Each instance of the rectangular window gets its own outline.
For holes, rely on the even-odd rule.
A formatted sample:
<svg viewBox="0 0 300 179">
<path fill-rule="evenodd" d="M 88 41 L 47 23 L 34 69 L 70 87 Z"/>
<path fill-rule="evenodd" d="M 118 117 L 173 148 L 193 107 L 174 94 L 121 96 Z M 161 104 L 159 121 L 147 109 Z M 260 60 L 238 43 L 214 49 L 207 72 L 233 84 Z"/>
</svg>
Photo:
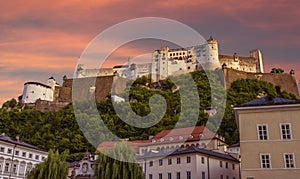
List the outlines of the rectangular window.
<svg viewBox="0 0 300 179">
<path fill-rule="evenodd" d="M 168 160 L 168 165 L 172 165 L 172 159 L 170 157 Z"/>
<path fill-rule="evenodd" d="M 232 170 L 235 170 L 235 164 L 232 164 Z"/>
<path fill-rule="evenodd" d="M 270 154 L 261 154 L 260 156 L 261 164 L 261 168 L 271 168 L 271 159 Z"/>
<path fill-rule="evenodd" d="M 191 179 L 191 171 L 187 171 L 187 179 Z"/>
<path fill-rule="evenodd" d="M 0 152 L 4 153 L 5 148 L 3 147 L 1 147 L 0 150 Z"/>
<path fill-rule="evenodd" d="M 203 157 L 201 157 L 201 163 L 204 164 L 205 162 L 205 158 Z"/>
<path fill-rule="evenodd" d="M 266 124 L 262 124 L 257 126 L 258 135 L 258 139 L 261 140 L 268 140 L 268 129 Z"/>
<path fill-rule="evenodd" d="M 8 148 L 8 149 L 7 153 L 10 154 L 12 153 L 12 149 Z"/>
<path fill-rule="evenodd" d="M 13 166 L 13 171 L 11 172 L 16 173 L 17 173 L 17 165 L 15 163 Z"/>
<path fill-rule="evenodd" d="M 37 160 L 39 160 L 39 155 L 36 155 L 35 158 Z"/>
<path fill-rule="evenodd" d="M 229 179 L 229 176 L 226 176 L 226 179 Z"/>
<path fill-rule="evenodd" d="M 290 140 L 291 138 L 291 125 L 289 124 L 281 124 L 281 136 L 283 140 Z"/>
<path fill-rule="evenodd" d="M 187 156 L 187 163 L 191 163 L 191 157 L 189 156 Z"/>
<path fill-rule="evenodd" d="M 19 151 L 17 149 L 15 152 L 16 157 L 17 156 L 19 155 Z"/>
<path fill-rule="evenodd" d="M 26 157 L 26 152 L 22 152 L 22 157 Z"/>
<path fill-rule="evenodd" d="M 153 179 L 153 175 L 151 174 L 149 174 L 149 179 Z"/>
<path fill-rule="evenodd" d="M 176 179 L 180 179 L 180 175 L 181 176 L 180 172 L 177 172 L 176 175 Z"/>
<path fill-rule="evenodd" d="M 30 152 L 29 157 L 29 158 L 33 158 L 31 157 L 33 156 Z"/>
<path fill-rule="evenodd" d="M 228 168 L 228 162 L 226 162 L 225 166 L 226 164 L 226 168 Z"/>
<path fill-rule="evenodd" d="M 180 164 L 181 162 L 179 156 L 177 159 L 177 164 Z"/>
<path fill-rule="evenodd" d="M 159 159 L 159 166 L 162 166 L 163 164 L 163 160 L 161 159 Z"/>
<path fill-rule="evenodd" d="M 223 175 L 220 175 L 220 179 L 223 179 Z"/>
<path fill-rule="evenodd" d="M 222 169 L 223 165 L 223 162 L 221 160 L 220 162 L 220 166 Z"/>
<path fill-rule="evenodd" d="M 162 173 L 159 173 L 159 179 L 162 179 Z"/>
<path fill-rule="evenodd" d="M 9 163 L 5 163 L 5 167 L 4 171 L 7 172 L 9 171 Z"/>
<path fill-rule="evenodd" d="M 152 167 L 153 165 L 153 161 L 150 161 L 149 163 L 149 167 Z"/>
<path fill-rule="evenodd" d="M 168 173 L 168 179 L 172 179 L 172 177 L 171 173 Z"/>
<path fill-rule="evenodd" d="M 292 153 L 288 153 L 290 154 L 284 154 L 285 166 L 285 168 L 295 168 L 294 158 L 294 154 Z"/>
<path fill-rule="evenodd" d="M 204 171 L 203 173 L 202 171 L 202 179 L 205 179 L 205 175 L 206 176 Z"/>
</svg>

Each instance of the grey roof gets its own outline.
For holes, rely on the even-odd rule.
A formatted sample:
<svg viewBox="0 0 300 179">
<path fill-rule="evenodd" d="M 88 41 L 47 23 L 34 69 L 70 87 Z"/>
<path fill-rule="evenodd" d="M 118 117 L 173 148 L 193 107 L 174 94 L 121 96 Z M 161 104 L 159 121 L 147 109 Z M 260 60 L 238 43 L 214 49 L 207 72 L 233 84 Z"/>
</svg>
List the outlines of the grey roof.
<svg viewBox="0 0 300 179">
<path fill-rule="evenodd" d="M 227 148 L 240 147 L 240 143 L 237 143 L 233 144 L 227 147 Z"/>
<path fill-rule="evenodd" d="M 16 139 L 16 138 L 9 137 L 1 135 L 0 136 L 0 141 L 3 141 L 9 143 L 14 144 L 18 146 L 21 146 L 37 150 L 46 152 L 48 151 L 39 148 L 30 144 L 26 143 Z"/>
<path fill-rule="evenodd" d="M 258 106 L 263 106 L 276 105 L 293 104 L 300 104 L 300 100 L 296 100 L 288 99 L 280 97 L 275 97 L 271 95 L 268 95 L 268 96 L 256 99 L 246 103 L 241 104 L 241 105 L 236 106 L 239 107 Z"/>
<path fill-rule="evenodd" d="M 229 160 L 236 162 L 240 162 L 238 160 L 230 155 L 218 152 L 212 151 L 213 150 L 208 150 L 206 149 L 193 146 L 190 147 L 186 149 L 176 149 L 175 151 L 169 152 L 152 153 L 148 153 L 148 154 L 142 156 L 138 156 L 139 159 L 152 158 L 168 156 L 177 155 L 187 154 L 194 153 L 198 153 L 203 154 L 209 156 L 211 156 L 224 159 Z"/>
</svg>

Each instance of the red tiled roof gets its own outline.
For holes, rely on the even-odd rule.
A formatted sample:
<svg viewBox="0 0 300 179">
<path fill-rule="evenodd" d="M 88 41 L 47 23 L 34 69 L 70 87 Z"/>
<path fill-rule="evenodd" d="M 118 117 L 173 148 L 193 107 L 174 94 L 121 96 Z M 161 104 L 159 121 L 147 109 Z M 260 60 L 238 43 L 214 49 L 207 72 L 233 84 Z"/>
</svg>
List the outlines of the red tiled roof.
<svg viewBox="0 0 300 179">
<path fill-rule="evenodd" d="M 183 142 L 184 140 L 189 141 L 200 140 L 200 133 L 201 135 L 201 139 L 208 139 L 216 137 L 216 134 L 214 133 L 204 126 L 194 126 L 196 127 L 182 128 L 175 129 L 169 130 L 164 130 L 160 132 L 153 137 L 153 139 L 158 140 L 159 140 L 162 138 L 166 141 L 167 141 L 173 142 L 181 140 L 179 139 L 180 137 Z"/>
<path fill-rule="evenodd" d="M 218 135 L 214 133 L 204 126 L 196 126 L 194 127 L 184 128 L 180 128 L 168 130 L 164 130 L 155 135 L 151 140 L 142 140 L 128 141 L 128 144 L 136 151 L 138 151 L 139 147 L 145 146 L 148 145 L 153 145 L 158 144 L 152 142 L 153 139 L 157 141 L 163 139 L 162 143 L 182 142 L 187 141 L 195 141 L 200 140 L 200 135 L 202 140 L 205 139 L 211 139 L 217 137 L 218 137 Z M 114 147 L 115 143 L 116 144 L 121 142 L 104 142 L 100 144 L 99 143 L 98 149 L 103 148 L 110 148 Z"/>
</svg>

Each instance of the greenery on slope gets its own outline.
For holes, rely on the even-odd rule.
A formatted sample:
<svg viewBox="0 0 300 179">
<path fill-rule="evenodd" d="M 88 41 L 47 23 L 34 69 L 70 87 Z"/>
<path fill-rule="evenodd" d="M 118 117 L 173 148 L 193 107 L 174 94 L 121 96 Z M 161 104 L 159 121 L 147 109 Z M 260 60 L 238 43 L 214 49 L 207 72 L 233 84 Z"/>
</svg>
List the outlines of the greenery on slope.
<svg viewBox="0 0 300 179">
<path fill-rule="evenodd" d="M 116 113 L 110 98 L 104 101 L 97 102 L 97 107 L 102 118 L 107 127 L 115 134 L 122 138 L 128 138 L 132 140 L 139 139 L 147 139 L 149 135 L 154 135 L 160 131 L 166 129 L 172 129 L 182 115 L 187 122 L 179 125 L 182 127 L 192 125 L 191 118 L 196 118 L 196 125 L 206 125 L 212 128 L 217 127 L 216 123 L 206 123 L 209 117 L 204 111 L 205 108 L 211 105 L 211 98 L 218 100 L 222 98 L 225 90 L 221 84 L 215 83 L 220 77 L 218 73 L 209 72 L 207 75 L 203 70 L 191 73 L 198 90 L 200 107 L 199 109 L 189 108 L 182 112 L 180 93 L 170 79 L 161 82 L 161 90 L 156 90 L 150 89 L 145 85 L 149 82 L 147 78 L 140 78 L 128 89 L 130 105 L 129 107 L 122 103 L 116 104 L 123 112 L 128 119 L 132 117 L 132 113 L 129 113 L 130 108 L 140 116 L 145 116 L 151 113 L 149 102 L 150 97 L 156 94 L 162 95 L 166 100 L 166 112 L 160 121 L 152 127 L 144 129 L 131 126 L 122 121 Z M 24 141 L 44 149 L 56 149 L 61 152 L 67 149 L 72 153 L 79 153 L 86 152 L 86 150 L 92 151 L 96 149 L 86 140 L 78 126 L 72 106 L 68 106 L 57 112 L 42 112 L 30 109 L 19 110 L 18 105 L 14 99 L 4 104 L 0 112 L 0 133 L 4 133 L 8 136 L 14 137 L 18 135 Z M 268 94 L 276 95 L 275 87 L 271 83 L 255 80 L 248 80 L 242 79 L 234 82 L 231 89 L 227 91 L 227 100 L 225 106 L 225 111 L 221 125 L 218 131 L 221 135 L 225 136 L 226 141 L 230 144 L 238 142 L 238 131 L 235 122 L 233 111 L 233 106 L 247 102 L 261 96 Z M 105 138 L 106 134 L 87 133 L 87 135 L 97 138 Z M 78 160 L 83 155 L 71 155 L 68 160 Z M 295 98 L 295 96 L 286 92 L 282 92 L 283 96 L 287 98 Z M 214 90 L 217 90 L 211 93 L 210 85 L 207 76 L 209 76 Z M 194 114 L 199 111 L 199 116 L 191 116 L 188 114 Z M 177 80 L 185 80 L 184 76 L 179 76 Z M 193 99 L 184 99 L 191 103 L 196 101 Z M 220 109 L 223 104 L 214 104 Z M 162 104 L 155 104 L 156 107 L 160 108 Z M 99 120 L 96 116 L 91 121 Z M 92 123 L 86 125 L 94 128 Z M 187 89 L 184 93 L 190 93 Z M 82 113 L 82 116 L 89 117 Z M 94 131 L 99 129 L 93 128 Z M 12 110 L 8 110 L 11 106 Z"/>
</svg>

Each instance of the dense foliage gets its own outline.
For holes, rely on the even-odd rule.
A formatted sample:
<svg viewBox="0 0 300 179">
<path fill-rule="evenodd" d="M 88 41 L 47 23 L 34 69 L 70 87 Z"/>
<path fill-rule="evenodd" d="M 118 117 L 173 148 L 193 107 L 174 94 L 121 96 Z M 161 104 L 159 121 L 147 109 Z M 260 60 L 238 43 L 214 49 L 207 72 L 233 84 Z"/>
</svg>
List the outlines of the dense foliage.
<svg viewBox="0 0 300 179">
<path fill-rule="evenodd" d="M 68 171 L 68 164 L 66 161 L 67 156 L 68 152 L 66 152 L 66 151 L 61 154 L 60 155 L 58 151 L 54 152 L 53 150 L 50 150 L 48 156 L 48 158 L 43 162 L 34 167 L 31 171 L 26 174 L 26 178 L 29 179 L 65 179 L 67 175 Z"/>
<path fill-rule="evenodd" d="M 144 175 L 141 167 L 136 161 L 136 159 L 135 152 L 124 142 L 115 145 L 113 149 L 108 150 L 103 148 L 102 152 L 98 152 L 98 156 L 99 156 L 97 163 L 101 163 L 101 165 L 98 165 L 95 172 L 95 179 L 109 179 L 107 178 L 114 179 L 124 178 L 133 179 L 143 179 Z M 108 156 L 118 156 L 118 158 L 114 159 Z M 121 159 L 119 160 L 116 159 Z"/>
<path fill-rule="evenodd" d="M 243 79 L 235 81 L 227 92 L 227 99 L 226 104 L 211 104 L 212 98 L 218 101 L 226 94 L 222 85 L 216 82 L 222 79 L 218 72 L 212 72 L 196 71 L 191 74 L 198 89 L 200 109 L 188 108 L 183 108 L 182 103 L 194 104 L 197 100 L 189 98 L 183 100 L 176 85 L 169 79 L 163 81 L 159 84 L 153 84 L 150 89 L 148 84 L 149 80 L 144 77 L 135 81 L 131 87 L 127 89 L 129 96 L 128 100 L 130 105 L 126 105 L 123 103 L 113 104 L 110 98 L 97 102 L 97 107 L 102 118 L 108 129 L 121 138 L 138 139 L 147 139 L 149 135 L 154 135 L 160 131 L 166 129 L 172 129 L 177 123 L 180 117 L 183 117 L 185 122 L 179 125 L 179 127 L 185 127 L 194 125 L 191 119 L 196 119 L 196 125 L 205 125 L 213 129 L 218 127 L 218 123 L 210 120 L 207 122 L 209 115 L 204 112 L 204 108 L 214 105 L 220 110 L 225 106 L 225 112 L 223 117 L 217 114 L 215 118 L 219 118 L 223 119 L 218 132 L 225 136 L 226 141 L 230 144 L 237 142 L 239 138 L 233 112 L 233 106 L 238 105 L 268 94 L 276 95 L 276 91 L 274 85 L 263 81 Z M 18 135 L 20 139 L 36 146 L 47 150 L 52 149 L 56 149 L 61 152 L 67 149 L 73 154 L 67 158 L 71 161 L 81 159 L 82 153 L 88 150 L 92 151 L 96 149 L 86 140 L 79 127 L 74 114 L 73 106 L 70 105 L 57 112 L 43 112 L 27 109 L 20 110 L 15 100 L 11 100 L 6 103 L 0 111 L 0 133 L 4 133 L 8 136 L 14 137 Z M 157 118 L 156 113 L 151 113 L 151 109 L 149 105 L 149 100 L 155 93 L 164 96 L 166 107 L 166 111 L 163 115 L 158 123 L 148 128 L 141 128 L 135 127 L 124 122 L 116 113 L 114 109 L 114 105 L 120 109 L 127 120 L 133 118 L 133 113 L 130 113 L 131 108 L 138 115 L 143 116 L 152 115 Z M 97 122 L 100 118 L 96 116 L 87 116 L 83 110 L 81 116 L 89 121 L 83 124 L 92 129 L 90 133 L 84 133 L 89 137 L 105 139 L 107 133 L 94 133 L 102 130 L 92 123 Z M 295 96 L 286 92 L 282 92 L 282 95 L 287 98 L 295 98 Z M 163 109 L 163 103 L 156 103 L 152 106 L 157 109 Z M 184 75 L 175 79 L 184 83 Z M 198 116 L 194 116 L 195 112 L 199 112 Z M 189 90 L 184 91 L 189 96 Z M 211 87 L 215 90 L 211 93 Z M 142 121 L 132 121 L 136 123 Z"/>
</svg>

